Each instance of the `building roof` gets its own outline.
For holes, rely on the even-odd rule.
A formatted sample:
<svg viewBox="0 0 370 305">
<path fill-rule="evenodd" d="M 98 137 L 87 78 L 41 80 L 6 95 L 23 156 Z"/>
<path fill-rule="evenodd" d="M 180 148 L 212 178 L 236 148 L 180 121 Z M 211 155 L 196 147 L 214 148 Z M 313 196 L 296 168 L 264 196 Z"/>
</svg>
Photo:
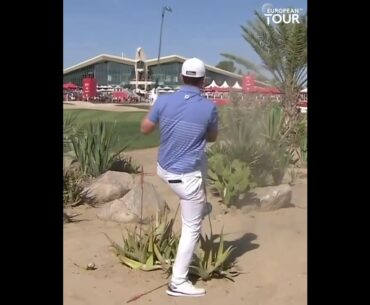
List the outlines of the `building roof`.
<svg viewBox="0 0 370 305">
<path fill-rule="evenodd" d="M 211 65 L 205 64 L 206 68 L 207 69 L 214 72 L 218 73 L 235 78 L 240 78 L 241 80 L 242 76 L 241 75 L 224 70 Z M 166 63 L 176 61 L 183 63 L 187 58 L 177 55 L 168 55 L 170 56 L 165 56 L 160 58 L 160 63 Z M 155 59 L 151 59 L 147 60 L 147 64 L 150 66 L 151 65 L 156 65 L 158 62 L 158 58 L 153 58 Z"/>
<path fill-rule="evenodd" d="M 106 61 L 112 61 L 125 64 L 134 65 L 137 60 L 132 59 L 124 57 L 117 56 L 106 54 L 101 54 L 77 64 L 69 67 L 63 70 L 63 74 L 69 73 L 87 66 Z M 207 64 L 205 64 L 206 68 L 211 71 L 225 75 L 230 77 L 242 79 L 241 75 L 227 71 L 221 69 Z M 165 56 L 160 58 L 160 64 L 171 62 L 184 62 L 187 58 L 177 55 L 171 55 Z M 147 59 L 146 62 L 149 66 L 155 65 L 159 62 L 157 58 Z"/>
<path fill-rule="evenodd" d="M 133 65 L 136 61 L 136 60 L 128 58 L 117 56 L 106 54 L 101 54 L 99 55 L 94 57 L 77 64 L 69 67 L 63 70 L 63 74 L 69 73 L 81 68 L 98 63 L 106 61 L 112 61 L 120 63 L 128 64 Z"/>
</svg>

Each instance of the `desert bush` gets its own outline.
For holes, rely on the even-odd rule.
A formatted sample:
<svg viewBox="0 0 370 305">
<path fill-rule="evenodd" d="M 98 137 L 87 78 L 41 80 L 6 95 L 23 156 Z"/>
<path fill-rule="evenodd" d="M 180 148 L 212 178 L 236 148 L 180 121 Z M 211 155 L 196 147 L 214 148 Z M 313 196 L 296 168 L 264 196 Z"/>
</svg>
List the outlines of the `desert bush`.
<svg viewBox="0 0 370 305">
<path fill-rule="evenodd" d="M 110 169 L 110 170 L 115 171 L 125 172 L 130 173 L 136 174 L 140 172 L 140 165 L 131 157 L 127 157 L 120 155 L 119 155 L 113 163 Z"/>
<path fill-rule="evenodd" d="M 249 176 L 251 172 L 251 180 L 259 186 L 264 186 L 270 184 L 272 179 L 273 184 L 280 184 L 288 167 L 293 161 L 292 157 L 293 149 L 292 130 L 288 130 L 284 122 L 284 111 L 279 103 L 266 101 L 261 103 L 247 100 L 252 98 L 248 96 L 246 101 L 234 98 L 231 105 L 220 109 L 220 135 L 216 143 L 209 148 L 208 153 L 209 158 L 218 153 L 222 154 L 230 163 L 236 159 L 243 161 L 249 170 L 244 174 Z M 296 130 L 300 134 L 299 127 Z"/>
<path fill-rule="evenodd" d="M 203 280 L 206 281 L 212 278 L 225 278 L 229 279 L 233 282 L 233 277 L 237 276 L 240 273 L 234 269 L 234 262 L 230 260 L 230 255 L 234 249 L 231 245 L 225 250 L 224 241 L 223 230 L 222 228 L 220 236 L 220 241 L 217 246 L 215 242 L 215 236 L 208 237 L 206 233 L 204 237 L 201 234 L 200 239 L 201 244 L 199 250 L 195 254 L 194 259 L 190 267 L 189 273 L 199 277 Z"/>
<path fill-rule="evenodd" d="M 121 246 L 105 234 L 115 254 L 123 265 L 136 270 L 149 271 L 160 269 L 171 275 L 172 271 L 172 267 L 176 256 L 180 236 L 174 233 L 173 226 L 177 212 L 174 217 L 167 221 L 167 214 L 158 222 L 156 220 L 156 226 L 152 226 L 141 233 L 136 226 L 133 228 L 128 228 L 126 233 L 123 237 L 123 245 Z M 200 246 L 194 257 L 189 269 L 190 273 L 204 280 L 215 278 L 225 277 L 231 279 L 240 273 L 233 269 L 235 264 L 231 260 L 230 254 L 234 250 L 231 246 L 225 249 L 223 236 L 223 232 L 221 231 L 219 244 L 214 241 L 219 237 L 211 234 L 211 236 L 200 237 Z"/>
<path fill-rule="evenodd" d="M 121 152 L 125 150 L 128 146 L 128 145 L 114 151 L 113 150 L 117 142 L 117 134 L 115 130 L 115 125 L 108 125 L 104 122 L 93 123 L 91 121 L 89 127 L 80 134 L 71 137 L 73 148 L 76 158 L 81 165 L 82 173 L 96 177 L 110 169 L 115 161 L 117 160 Z"/>
<path fill-rule="evenodd" d="M 78 135 L 80 132 L 80 128 L 76 121 L 78 117 L 77 114 L 65 114 L 63 117 L 63 148 L 64 154 L 73 150 L 72 142 L 71 141 L 71 137 Z"/>
<path fill-rule="evenodd" d="M 269 160 L 268 164 L 272 167 L 267 169 L 270 171 L 274 182 L 274 184 L 280 184 L 291 161 L 291 151 L 288 140 L 289 132 L 284 129 L 284 109 L 278 104 L 274 103 L 267 106 L 266 110 L 263 114 L 261 122 L 261 135 L 263 146 L 264 158 Z M 261 164 L 261 166 L 265 166 L 265 164 Z"/>
<path fill-rule="evenodd" d="M 75 206 L 81 203 L 82 201 L 81 193 L 84 187 L 85 180 L 88 180 L 88 176 L 83 174 L 79 168 L 71 170 L 63 170 L 63 206 Z"/>
<path fill-rule="evenodd" d="M 250 107 L 242 105 L 241 101 L 234 100 L 233 104 L 220 109 L 220 124 L 218 141 L 212 146 L 215 152 L 223 153 L 230 161 L 237 159 L 249 165 L 253 165 L 259 157 L 259 152 L 256 144 L 258 128 L 258 121 L 261 115 L 262 107 Z"/>
<path fill-rule="evenodd" d="M 215 187 L 218 193 L 221 197 L 224 203 L 228 206 L 234 203 L 238 198 L 240 194 L 247 192 L 254 187 L 254 183 L 251 180 L 251 175 L 249 167 L 243 162 L 237 159 L 235 159 L 230 162 L 224 155 L 220 153 L 216 153 L 209 158 L 208 171 L 208 176 L 211 186 Z"/>
<path fill-rule="evenodd" d="M 291 168 L 288 172 L 290 179 L 289 183 L 290 185 L 294 185 L 296 180 L 297 180 L 298 176 L 298 172 L 296 168 Z"/>
<path fill-rule="evenodd" d="M 236 159 L 245 163 L 252 173 L 252 179 L 256 182 L 263 181 L 269 173 L 263 171 L 263 168 L 256 166 L 259 162 L 260 164 L 264 156 L 261 152 L 261 145 L 258 141 L 258 122 L 261 116 L 264 107 L 252 107 L 252 101 L 244 101 L 242 102 L 237 99 L 233 99 L 233 103 L 229 106 L 220 108 L 220 120 L 219 137 L 215 144 L 213 144 L 207 152 L 210 158 L 215 154 L 220 153 L 227 159 L 229 163 Z"/>
<path fill-rule="evenodd" d="M 300 151 L 300 158 L 302 162 L 302 164 L 307 166 L 307 136 L 303 137 L 302 138 L 300 141 L 300 147 L 299 145 Z"/>
<path fill-rule="evenodd" d="M 169 273 L 175 258 L 179 240 L 179 236 L 175 234 L 173 230 L 174 218 L 167 220 L 167 212 L 163 217 L 159 222 L 157 221 L 155 226 L 149 226 L 142 233 L 136 225 L 134 228 L 128 228 L 125 235 L 123 235 L 123 246 L 121 246 L 112 240 L 109 236 L 105 234 L 110 242 L 110 244 L 121 263 L 133 269 L 139 269 L 145 271 L 150 271 L 158 269 L 161 269 Z"/>
<path fill-rule="evenodd" d="M 298 152 L 300 162 L 302 166 L 307 166 L 307 119 L 305 118 L 298 123 L 299 124 L 298 133 L 298 140 L 299 154 Z"/>
</svg>

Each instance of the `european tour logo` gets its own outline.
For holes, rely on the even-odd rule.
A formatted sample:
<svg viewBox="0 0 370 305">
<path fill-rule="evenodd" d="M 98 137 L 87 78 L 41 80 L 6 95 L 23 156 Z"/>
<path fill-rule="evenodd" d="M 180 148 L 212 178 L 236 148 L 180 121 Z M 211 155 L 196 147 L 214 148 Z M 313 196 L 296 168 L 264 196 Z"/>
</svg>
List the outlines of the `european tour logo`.
<svg viewBox="0 0 370 305">
<path fill-rule="evenodd" d="M 287 24 L 290 23 L 300 23 L 299 17 L 303 10 L 302 8 L 274 8 L 272 4 L 268 3 L 265 3 L 262 7 L 262 11 L 267 20 L 267 24 L 270 25 L 271 21 L 275 24 L 278 24 L 282 22 Z"/>
</svg>

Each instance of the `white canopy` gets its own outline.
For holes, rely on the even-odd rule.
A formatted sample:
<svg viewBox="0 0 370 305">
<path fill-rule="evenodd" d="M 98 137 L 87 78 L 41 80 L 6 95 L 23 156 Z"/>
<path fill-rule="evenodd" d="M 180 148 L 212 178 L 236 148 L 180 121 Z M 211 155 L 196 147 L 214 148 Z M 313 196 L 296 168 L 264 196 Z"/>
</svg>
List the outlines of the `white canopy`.
<svg viewBox="0 0 370 305">
<path fill-rule="evenodd" d="M 216 82 L 214 81 L 216 80 L 213 80 L 210 85 L 206 86 L 205 88 L 209 89 L 210 88 L 220 88 L 220 86 L 218 86 Z"/>
<path fill-rule="evenodd" d="M 230 88 L 230 87 L 226 81 L 224 81 L 220 88 Z"/>
<path fill-rule="evenodd" d="M 236 81 L 232 88 L 237 89 L 241 89 L 243 88 L 239 85 L 238 81 Z"/>
</svg>

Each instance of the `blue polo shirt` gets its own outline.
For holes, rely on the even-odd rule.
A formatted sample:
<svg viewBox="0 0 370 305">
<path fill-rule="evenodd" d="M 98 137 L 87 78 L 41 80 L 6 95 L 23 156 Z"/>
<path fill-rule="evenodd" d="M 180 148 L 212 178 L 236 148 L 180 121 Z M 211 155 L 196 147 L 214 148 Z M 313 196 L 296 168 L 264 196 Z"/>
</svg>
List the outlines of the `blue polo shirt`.
<svg viewBox="0 0 370 305">
<path fill-rule="evenodd" d="M 160 135 L 160 145 L 158 157 L 158 163 L 163 169 L 176 174 L 188 173 L 200 169 L 201 161 L 205 156 L 206 135 L 209 130 L 217 130 L 218 120 L 217 106 L 214 103 L 201 96 L 200 89 L 194 86 L 184 85 L 175 93 L 159 96 L 149 114 L 148 119 L 155 124 L 159 123 Z"/>
</svg>

